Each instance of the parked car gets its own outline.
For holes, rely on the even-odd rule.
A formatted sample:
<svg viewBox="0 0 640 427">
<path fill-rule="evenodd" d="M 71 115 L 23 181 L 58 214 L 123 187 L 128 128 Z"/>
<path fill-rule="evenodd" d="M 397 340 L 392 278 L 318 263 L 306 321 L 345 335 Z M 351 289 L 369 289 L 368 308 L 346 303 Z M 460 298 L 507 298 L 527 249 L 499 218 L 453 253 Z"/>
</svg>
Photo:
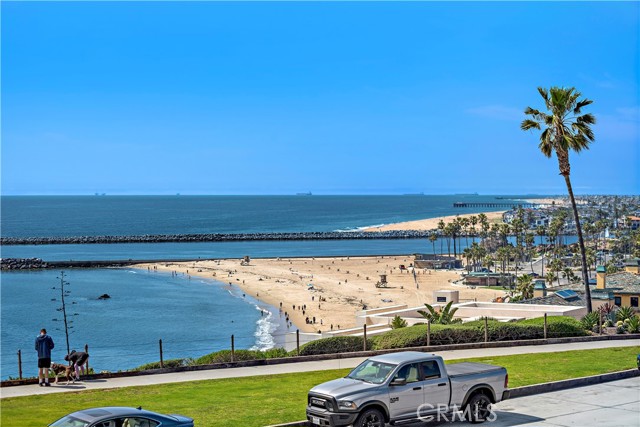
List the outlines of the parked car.
<svg viewBox="0 0 640 427">
<path fill-rule="evenodd" d="M 384 427 L 386 423 L 396 423 L 414 420 L 428 421 L 447 414 L 463 417 L 474 423 L 495 420 L 491 405 L 509 397 L 507 370 L 503 367 L 469 362 L 445 365 L 440 356 L 418 352 L 399 352 L 369 358 L 351 371 L 346 377 L 323 383 L 311 389 L 308 395 L 306 415 L 311 425 L 326 426 Z"/>
<path fill-rule="evenodd" d="M 145 410 L 141 408 L 121 407 L 100 407 L 87 409 L 75 412 L 65 416 L 53 423 L 49 424 L 50 427 L 157 427 L 194 427 L 194 423 L 193 419 L 179 415 L 165 415 Z"/>
</svg>

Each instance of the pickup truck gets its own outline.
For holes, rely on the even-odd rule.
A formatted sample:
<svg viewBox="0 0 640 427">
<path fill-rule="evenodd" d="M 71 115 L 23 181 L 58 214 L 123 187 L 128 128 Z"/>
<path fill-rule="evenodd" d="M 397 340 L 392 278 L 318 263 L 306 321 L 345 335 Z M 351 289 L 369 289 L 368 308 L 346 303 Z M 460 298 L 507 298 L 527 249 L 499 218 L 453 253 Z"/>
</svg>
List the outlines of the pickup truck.
<svg viewBox="0 0 640 427">
<path fill-rule="evenodd" d="M 387 423 L 394 424 L 411 421 L 450 420 L 457 416 L 473 423 L 496 420 L 491 405 L 509 397 L 508 375 L 504 367 L 468 362 L 445 365 L 441 357 L 433 354 L 409 351 L 380 355 L 367 359 L 351 371 L 346 377 L 323 383 L 311 389 L 308 394 L 306 416 L 312 426 L 384 427 Z"/>
</svg>

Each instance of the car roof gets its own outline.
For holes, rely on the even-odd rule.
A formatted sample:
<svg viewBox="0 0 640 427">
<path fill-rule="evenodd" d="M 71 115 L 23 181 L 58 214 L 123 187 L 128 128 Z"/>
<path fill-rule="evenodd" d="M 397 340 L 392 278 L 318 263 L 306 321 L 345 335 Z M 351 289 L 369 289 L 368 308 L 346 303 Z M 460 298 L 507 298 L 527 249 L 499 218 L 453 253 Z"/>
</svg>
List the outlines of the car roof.
<svg viewBox="0 0 640 427">
<path fill-rule="evenodd" d="M 398 352 L 375 356 L 369 359 L 376 361 L 386 363 L 395 364 L 399 364 L 416 361 L 421 361 L 430 358 L 436 357 L 435 354 L 430 353 L 426 353 L 414 351 L 406 351 L 402 352 Z"/>
<path fill-rule="evenodd" d="M 93 422 L 112 417 L 125 416 L 148 416 L 153 417 L 172 418 L 155 412 L 129 407 L 98 407 L 94 408 L 89 408 L 75 412 L 69 415 L 83 420 L 89 422 Z"/>
</svg>

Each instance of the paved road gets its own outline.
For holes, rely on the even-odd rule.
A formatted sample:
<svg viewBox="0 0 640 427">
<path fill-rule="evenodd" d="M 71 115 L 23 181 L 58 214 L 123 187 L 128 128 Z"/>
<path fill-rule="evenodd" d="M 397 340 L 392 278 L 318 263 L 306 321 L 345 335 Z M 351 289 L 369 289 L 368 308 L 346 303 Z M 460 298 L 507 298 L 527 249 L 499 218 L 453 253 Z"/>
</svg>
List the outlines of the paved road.
<svg viewBox="0 0 640 427">
<path fill-rule="evenodd" d="M 215 379 L 250 376 L 349 368 L 357 366 L 365 358 L 349 358 L 332 360 L 281 364 L 277 365 L 233 368 L 183 372 L 153 375 L 145 375 L 121 378 L 105 379 L 98 379 L 65 386 L 63 382 L 56 386 L 40 388 L 37 384 L 11 387 L 4 387 L 0 389 L 0 398 L 5 398 L 32 395 L 99 389 L 114 388 Z M 448 351 L 438 352 L 445 360 L 453 360 L 472 357 L 478 357 L 564 351 L 616 347 L 640 346 L 640 340 L 605 341 L 512 347 Z"/>
<path fill-rule="evenodd" d="M 518 398 L 498 403 L 494 408 L 496 419 L 481 425 L 488 427 L 535 426 L 545 426 L 566 427 L 570 426 L 627 427 L 640 426 L 640 376 L 635 378 L 623 380 Z M 432 427 L 448 425 L 455 427 L 470 426 L 474 424 L 458 421 L 453 423 L 442 420 L 440 422 L 416 423 L 406 427 Z"/>
</svg>

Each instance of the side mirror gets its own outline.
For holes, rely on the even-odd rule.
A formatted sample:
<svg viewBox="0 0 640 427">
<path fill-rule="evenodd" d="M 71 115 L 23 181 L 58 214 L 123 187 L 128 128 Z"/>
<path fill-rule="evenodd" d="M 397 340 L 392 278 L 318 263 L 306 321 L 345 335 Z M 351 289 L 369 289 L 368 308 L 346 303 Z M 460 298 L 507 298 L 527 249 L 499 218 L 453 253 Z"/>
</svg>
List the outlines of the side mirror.
<svg viewBox="0 0 640 427">
<path fill-rule="evenodd" d="M 396 378 L 391 381 L 390 386 L 399 386 L 406 385 L 406 378 Z"/>
</svg>

